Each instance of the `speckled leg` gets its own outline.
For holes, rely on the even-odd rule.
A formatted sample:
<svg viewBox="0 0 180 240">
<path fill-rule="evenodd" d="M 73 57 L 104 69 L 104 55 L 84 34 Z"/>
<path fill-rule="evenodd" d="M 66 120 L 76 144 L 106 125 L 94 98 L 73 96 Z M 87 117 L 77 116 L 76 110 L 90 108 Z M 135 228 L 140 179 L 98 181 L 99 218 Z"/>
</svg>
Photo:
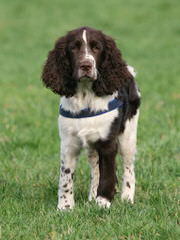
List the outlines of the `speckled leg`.
<svg viewBox="0 0 180 240">
<path fill-rule="evenodd" d="M 136 151 L 137 125 L 139 113 L 138 111 L 137 114 L 131 119 L 126 122 L 124 133 L 119 137 L 120 149 L 121 154 L 123 159 L 123 173 L 121 200 L 126 200 L 132 203 L 134 203 L 135 185 L 135 180 L 134 163 Z"/>
<path fill-rule="evenodd" d="M 67 142 L 62 140 L 61 141 L 61 160 L 60 175 L 58 193 L 58 204 L 57 208 L 60 210 L 68 209 L 72 209 L 74 206 L 74 202 L 73 183 L 73 178 L 77 157 L 79 155 L 80 147 L 79 143 L 76 139 L 71 137 L 72 138 L 66 138 L 67 140 L 71 140 Z"/>
<path fill-rule="evenodd" d="M 99 158 L 98 154 L 95 150 L 91 149 L 88 149 L 88 157 L 89 163 L 91 167 L 91 181 L 89 195 L 89 201 L 93 200 L 94 199 L 95 201 L 97 194 L 97 190 L 99 183 Z"/>
</svg>

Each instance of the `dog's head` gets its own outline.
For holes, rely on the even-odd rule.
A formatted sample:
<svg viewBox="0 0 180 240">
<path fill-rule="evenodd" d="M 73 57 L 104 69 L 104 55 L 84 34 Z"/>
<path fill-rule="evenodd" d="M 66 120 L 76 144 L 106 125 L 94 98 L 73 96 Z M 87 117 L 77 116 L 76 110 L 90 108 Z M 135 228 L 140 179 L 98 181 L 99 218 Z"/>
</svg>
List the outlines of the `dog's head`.
<svg viewBox="0 0 180 240">
<path fill-rule="evenodd" d="M 92 89 L 96 95 L 101 96 L 111 94 L 123 86 L 127 85 L 133 78 L 121 56 L 120 50 L 119 52 L 114 41 L 111 37 L 107 36 L 100 31 L 95 30 L 88 27 L 83 27 L 71 31 L 65 36 L 58 39 L 53 49 L 49 53 L 48 57 L 43 69 L 42 79 L 46 87 L 50 88 L 55 93 L 69 97 L 73 96 L 76 92 L 79 83 L 87 81 L 91 83 Z"/>
</svg>

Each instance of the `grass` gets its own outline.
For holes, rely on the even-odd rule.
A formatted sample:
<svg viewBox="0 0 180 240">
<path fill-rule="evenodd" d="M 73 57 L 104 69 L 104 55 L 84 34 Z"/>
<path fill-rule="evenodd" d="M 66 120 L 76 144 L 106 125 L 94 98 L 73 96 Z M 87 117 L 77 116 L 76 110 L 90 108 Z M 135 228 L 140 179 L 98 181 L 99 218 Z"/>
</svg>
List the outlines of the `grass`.
<svg viewBox="0 0 180 240">
<path fill-rule="evenodd" d="M 179 47 L 180 32 L 179 17 L 180 7 L 179 0 L 155 0 L 147 1 L 139 0 L 83 1 L 33 0 L 29 1 L 17 0 L 1 0 L 0 7 L 0 65 L 1 69 L 0 82 L 0 170 L 0 239 L 7 240 L 15 239 L 32 240 L 56 240 L 93 239 L 100 240 L 176 240 L 180 238 L 178 196 L 179 161 L 180 156 L 179 109 L 180 70 L 179 65 L 180 60 Z M 93 203 L 88 203 L 87 198 L 89 182 L 89 168 L 83 152 L 80 158 L 76 172 L 75 181 L 75 189 L 76 207 L 72 212 L 56 212 L 59 159 L 59 144 L 57 128 L 57 119 L 59 98 L 43 87 L 40 78 L 42 65 L 48 52 L 57 38 L 66 32 L 81 25 L 87 25 L 100 29 L 114 37 L 128 63 L 136 68 L 138 73 L 137 80 L 142 93 L 142 102 L 138 136 L 138 152 L 136 166 L 137 185 L 135 202 L 133 206 L 121 202 L 118 193 L 110 210 L 101 210 Z M 118 157 L 118 175 L 120 180 L 121 170 L 120 159 Z"/>
</svg>

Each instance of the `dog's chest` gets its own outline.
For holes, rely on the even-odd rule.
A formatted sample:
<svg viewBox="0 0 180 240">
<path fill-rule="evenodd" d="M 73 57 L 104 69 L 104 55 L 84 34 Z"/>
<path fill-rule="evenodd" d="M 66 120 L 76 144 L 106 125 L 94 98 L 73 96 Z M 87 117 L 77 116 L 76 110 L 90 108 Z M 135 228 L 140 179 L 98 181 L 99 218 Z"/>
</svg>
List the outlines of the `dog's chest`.
<svg viewBox="0 0 180 240">
<path fill-rule="evenodd" d="M 78 119 L 59 116 L 59 124 L 60 136 L 62 141 L 67 141 L 67 142 L 72 140 L 72 138 L 80 141 L 84 146 L 86 146 L 99 140 L 106 140 L 111 130 L 111 126 L 116 117 L 118 117 L 118 110 L 116 109 L 100 115 L 91 117 L 87 117 L 79 118 Z M 79 86 L 79 90 L 75 96 L 70 98 L 61 97 L 61 106 L 66 110 L 72 113 L 76 113 L 80 111 L 85 108 L 89 108 L 93 112 L 103 111 L 108 109 L 108 103 L 117 95 L 116 91 L 113 95 L 102 97 L 97 97 L 91 90 L 87 90 L 92 87 L 88 88 L 84 86 Z M 84 91 L 85 97 L 83 94 Z"/>
<path fill-rule="evenodd" d="M 78 138 L 84 146 L 86 146 L 99 140 L 106 140 L 109 134 L 110 134 L 111 128 L 113 122 L 118 116 L 118 110 L 116 109 L 112 111 L 98 116 L 76 119 L 68 118 L 61 116 L 59 116 L 59 124 L 60 136 L 62 141 L 66 138 Z"/>
</svg>

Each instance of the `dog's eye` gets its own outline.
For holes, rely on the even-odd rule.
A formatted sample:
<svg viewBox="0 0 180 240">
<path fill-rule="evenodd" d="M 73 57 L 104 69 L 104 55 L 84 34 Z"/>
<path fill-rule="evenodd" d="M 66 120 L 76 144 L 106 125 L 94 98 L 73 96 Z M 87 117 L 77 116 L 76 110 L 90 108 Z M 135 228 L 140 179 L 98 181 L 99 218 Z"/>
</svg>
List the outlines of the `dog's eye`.
<svg viewBox="0 0 180 240">
<path fill-rule="evenodd" d="M 90 44 L 91 48 L 93 51 L 97 51 L 101 49 L 101 48 L 98 42 L 94 41 L 93 40 Z"/>
<path fill-rule="evenodd" d="M 80 49 L 81 45 L 81 42 L 79 41 L 77 41 L 73 43 L 70 45 L 70 48 L 71 50 L 75 50 Z"/>
</svg>

